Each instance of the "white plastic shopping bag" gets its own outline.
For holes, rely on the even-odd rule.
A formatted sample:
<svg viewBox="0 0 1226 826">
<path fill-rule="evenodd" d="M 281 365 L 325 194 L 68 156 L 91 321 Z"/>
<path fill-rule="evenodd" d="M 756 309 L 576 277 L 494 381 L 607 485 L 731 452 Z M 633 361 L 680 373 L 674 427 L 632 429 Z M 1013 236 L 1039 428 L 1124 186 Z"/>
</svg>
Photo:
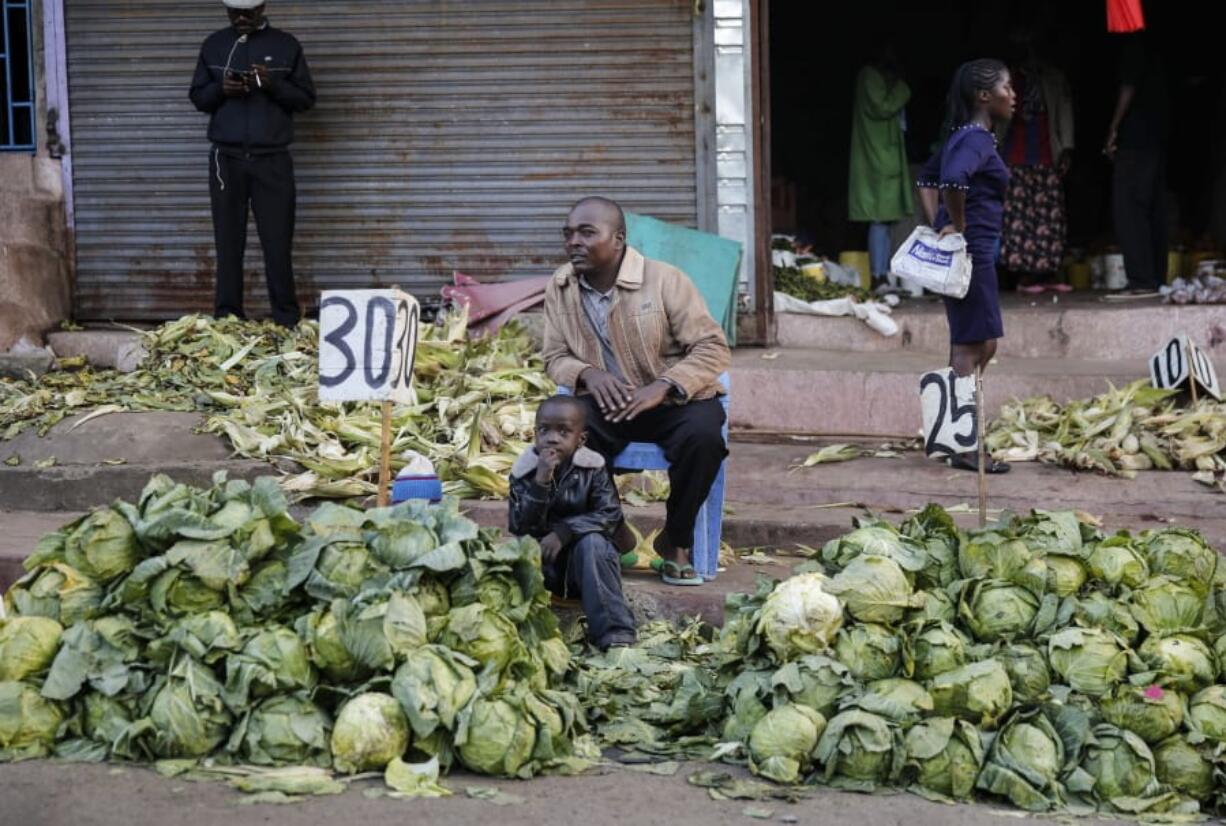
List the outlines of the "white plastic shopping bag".
<svg viewBox="0 0 1226 826">
<path fill-rule="evenodd" d="M 965 238 L 956 232 L 941 238 L 935 230 L 925 226 L 919 226 L 910 235 L 891 259 L 891 273 L 907 279 L 930 291 L 955 298 L 964 298 L 969 289 L 972 269 L 971 258 L 966 248 Z"/>
</svg>

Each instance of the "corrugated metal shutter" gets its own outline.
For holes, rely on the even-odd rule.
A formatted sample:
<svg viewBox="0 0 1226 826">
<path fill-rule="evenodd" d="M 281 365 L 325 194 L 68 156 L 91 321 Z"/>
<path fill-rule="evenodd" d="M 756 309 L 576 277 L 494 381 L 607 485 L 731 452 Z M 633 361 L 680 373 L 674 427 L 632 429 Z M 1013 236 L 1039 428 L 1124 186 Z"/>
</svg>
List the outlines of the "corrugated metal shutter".
<svg viewBox="0 0 1226 826">
<path fill-rule="evenodd" d="M 421 295 L 435 293 L 455 268 L 485 280 L 546 274 L 561 260 L 560 229 L 568 203 L 585 194 L 609 194 L 636 211 L 692 226 L 696 225 L 693 0 L 327 0 L 279 0 L 269 6 L 270 20 L 302 41 L 319 90 L 318 108 L 299 119 L 295 151 L 299 196 L 295 265 L 302 297 L 313 304 L 320 289 L 399 285 Z M 77 316 L 153 320 L 211 308 L 214 253 L 208 204 L 206 120 L 186 98 L 200 42 L 226 22 L 220 1 L 196 0 L 66 0 L 77 245 Z M 252 226 L 247 259 L 250 309 L 266 307 L 258 242 Z"/>
</svg>

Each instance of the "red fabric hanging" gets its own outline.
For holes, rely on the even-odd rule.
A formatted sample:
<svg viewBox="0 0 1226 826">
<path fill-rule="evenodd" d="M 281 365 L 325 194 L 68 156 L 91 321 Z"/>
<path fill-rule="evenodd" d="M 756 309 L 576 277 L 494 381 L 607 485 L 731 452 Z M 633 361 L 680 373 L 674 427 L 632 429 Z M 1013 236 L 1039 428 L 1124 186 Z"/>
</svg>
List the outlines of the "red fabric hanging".
<svg viewBox="0 0 1226 826">
<path fill-rule="evenodd" d="M 1107 0 L 1107 28 L 1110 33 L 1130 33 L 1143 30 L 1145 25 L 1141 4 L 1141 0 Z"/>
</svg>

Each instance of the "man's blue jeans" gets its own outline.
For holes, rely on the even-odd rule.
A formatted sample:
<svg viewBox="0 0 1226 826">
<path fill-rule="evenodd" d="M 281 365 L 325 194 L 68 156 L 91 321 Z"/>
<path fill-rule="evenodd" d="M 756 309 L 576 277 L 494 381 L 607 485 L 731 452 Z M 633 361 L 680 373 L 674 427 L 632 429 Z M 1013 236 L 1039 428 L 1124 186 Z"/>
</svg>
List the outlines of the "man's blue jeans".
<svg viewBox="0 0 1226 826">
<path fill-rule="evenodd" d="M 890 233 L 891 223 L 874 222 L 869 224 L 868 235 L 868 246 L 871 274 L 874 279 L 883 278 L 889 274 L 892 254 L 892 247 Z"/>
</svg>

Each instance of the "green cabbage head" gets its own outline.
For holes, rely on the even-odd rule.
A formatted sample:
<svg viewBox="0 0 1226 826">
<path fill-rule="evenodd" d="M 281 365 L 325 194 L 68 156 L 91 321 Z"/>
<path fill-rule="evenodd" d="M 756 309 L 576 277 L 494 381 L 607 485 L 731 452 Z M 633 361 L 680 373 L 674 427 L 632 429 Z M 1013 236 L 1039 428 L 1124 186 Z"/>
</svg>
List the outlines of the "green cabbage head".
<svg viewBox="0 0 1226 826">
<path fill-rule="evenodd" d="M 811 766 L 813 752 L 826 725 L 826 720 L 821 714 L 807 707 L 791 703 L 787 703 L 772 710 L 756 723 L 749 736 L 750 765 L 756 773 L 782 783 L 796 783 Z"/>
<path fill-rule="evenodd" d="M 853 677 L 863 682 L 869 682 L 893 676 L 899 668 L 901 656 L 901 642 L 896 634 L 884 626 L 872 623 L 859 623 L 844 628 L 838 633 L 834 647 L 836 659 L 847 667 Z"/>
<path fill-rule="evenodd" d="M 977 789 L 1008 798 L 1015 806 L 1033 812 L 1047 811 L 1060 804 L 1059 778 L 1064 762 L 1063 744 L 1055 728 L 1040 710 L 1032 709 L 1015 712 L 1004 724 L 989 748 L 986 760 L 976 784 Z"/>
<path fill-rule="evenodd" d="M 843 607 L 840 601 L 826 589 L 829 583 L 820 573 L 806 573 L 793 576 L 779 584 L 766 599 L 757 617 L 756 629 L 779 662 L 786 662 L 807 654 L 816 654 L 828 648 L 843 621 Z"/>
<path fill-rule="evenodd" d="M 1045 656 L 1040 649 L 1027 643 L 1012 643 L 1003 647 L 994 656 L 1004 667 L 1009 677 L 1015 701 L 1026 703 L 1035 703 L 1044 698 L 1048 691 L 1051 681 L 1050 671 Z"/>
<path fill-rule="evenodd" d="M 908 660 L 912 674 L 917 680 L 928 680 L 942 673 L 958 668 L 965 663 L 967 640 L 952 624 L 940 621 L 926 624 L 911 638 L 908 653 Z"/>
<path fill-rule="evenodd" d="M 1080 768 L 1094 779 L 1093 794 L 1101 803 L 1112 803 L 1120 798 L 1140 798 L 1153 796 L 1157 790 L 1156 770 L 1153 755 L 1143 740 L 1132 732 L 1109 725 L 1095 726 Z"/>
<path fill-rule="evenodd" d="M 473 669 L 480 666 L 476 661 L 443 646 L 427 645 L 409 653 L 392 680 L 391 690 L 409 719 L 415 737 L 420 739 L 432 736 L 440 726 L 449 731 L 454 731 L 458 716 L 476 694 L 477 682 Z"/>
<path fill-rule="evenodd" d="M 923 601 L 915 598 L 912 585 L 901 567 L 893 560 L 883 556 L 865 555 L 855 559 L 827 584 L 828 591 L 838 597 L 846 604 L 848 612 L 859 621 L 886 624 L 894 624 L 902 619 L 907 610 L 919 606 Z"/>
<path fill-rule="evenodd" d="M 58 650 L 63 631 L 62 625 L 52 619 L 38 616 L 24 617 L 19 616 L 0 621 L 0 681 L 19 681 L 38 674 L 49 668 Z"/>
<path fill-rule="evenodd" d="M 814 709 L 827 718 L 833 714 L 839 701 L 855 688 L 855 680 L 847 666 L 835 659 L 822 655 L 808 655 L 788 663 L 778 669 L 771 677 L 771 685 L 777 690 L 782 689 L 794 703 Z"/>
<path fill-rule="evenodd" d="M 1203 752 L 1202 748 L 1192 744 L 1185 735 L 1176 734 L 1153 747 L 1157 778 L 1182 794 L 1199 801 L 1209 800 L 1215 790 L 1214 771 L 1213 764 Z"/>
<path fill-rule="evenodd" d="M 1152 577 L 1144 586 L 1132 593 L 1130 609 L 1137 622 L 1151 634 L 1162 635 L 1195 631 L 1200 627 L 1205 601 L 1204 592 L 1199 593 L 1180 581 L 1167 576 Z"/>
<path fill-rule="evenodd" d="M 0 685 L 0 762 L 15 760 L 47 757 L 50 752 L 65 716 L 59 704 L 45 699 L 40 696 L 37 688 L 26 683 L 15 681 L 2 681 Z"/>
<path fill-rule="evenodd" d="M 1077 623 L 1084 626 L 1100 628 L 1118 636 L 1130 645 L 1135 644 L 1140 635 L 1141 629 L 1132 612 L 1128 603 L 1099 592 L 1093 592 L 1077 600 L 1074 613 Z"/>
<path fill-rule="evenodd" d="M 1157 685 L 1139 686 L 1124 683 L 1115 687 L 1110 694 L 1102 698 L 1100 705 L 1103 717 L 1110 724 L 1133 732 L 1147 743 L 1156 743 L 1176 733 L 1182 725 L 1184 714 L 1184 699 L 1175 691 Z"/>
<path fill-rule="evenodd" d="M 910 783 L 910 788 L 922 795 L 939 799 L 968 800 L 971 796 L 984 759 L 984 750 L 979 732 L 973 725 L 963 720 L 947 717 L 936 717 L 916 724 L 908 730 L 904 741 L 906 757 L 904 772 Z"/>
<path fill-rule="evenodd" d="M 1164 637 L 1151 636 L 1142 643 L 1137 653 L 1146 664 L 1164 675 L 1164 684 L 1183 692 L 1192 693 L 1212 684 L 1216 681 L 1217 665 L 1212 649 L 1198 638 L 1189 635 L 1177 634 Z"/>
<path fill-rule="evenodd" d="M 1013 702 L 1012 689 L 1008 674 L 1003 665 L 997 659 L 986 659 L 939 675 L 931 681 L 930 688 L 936 713 L 943 716 L 957 717 L 987 728 L 993 728 L 998 720 L 1011 709 Z"/>
<path fill-rule="evenodd" d="M 300 637 L 291 629 L 275 624 L 259 631 L 246 642 L 241 651 L 228 657 L 226 663 L 227 678 L 223 695 L 228 705 L 236 711 L 247 707 L 250 698 L 261 698 L 276 693 L 289 693 L 313 688 L 317 678 L 305 645 Z"/>
<path fill-rule="evenodd" d="M 1177 528 L 1171 528 L 1154 533 L 1148 541 L 1147 549 L 1151 571 L 1155 574 L 1165 574 L 1178 579 L 1204 596 L 1212 584 L 1217 565 L 1217 554 L 1196 531 Z"/>
<path fill-rule="evenodd" d="M 881 785 L 892 782 L 898 775 L 904 755 L 901 743 L 896 731 L 885 718 L 858 709 L 840 713 L 830 720 L 818 742 L 815 754 L 819 763 L 824 766 L 824 776 L 827 783 L 837 788 L 870 791 Z"/>
<path fill-rule="evenodd" d="M 329 740 L 332 727 L 331 717 L 307 697 L 296 695 L 279 695 L 267 699 L 260 703 L 234 731 L 229 748 L 245 762 L 257 765 L 306 765 L 326 767 L 331 764 Z"/>
<path fill-rule="evenodd" d="M 489 775 L 516 776 L 530 765 L 536 744 L 537 732 L 535 722 L 520 705 L 504 699 L 478 698 L 473 704 L 465 741 L 459 745 L 459 756 L 464 765 L 476 772 Z"/>
<path fill-rule="evenodd" d="M 83 574 L 98 582 L 105 583 L 131 571 L 140 559 L 140 553 L 136 535 L 130 523 L 118 512 L 110 508 L 95 511 L 88 516 L 68 535 L 65 541 L 65 561 Z"/>
<path fill-rule="evenodd" d="M 1076 595 L 1087 580 L 1087 570 L 1079 559 L 1064 555 L 1049 555 L 1043 559 L 1048 569 L 1048 579 L 1051 591 L 1062 599 L 1068 597 Z"/>
<path fill-rule="evenodd" d="M 410 737 L 409 726 L 399 703 L 390 695 L 370 691 L 354 697 L 342 707 L 336 719 L 331 738 L 331 747 L 334 768 L 340 772 L 350 774 L 368 771 L 382 771 L 393 758 L 402 757 L 408 748 Z"/>
<path fill-rule="evenodd" d="M 1097 543 L 1090 555 L 1088 562 L 1091 576 L 1112 586 L 1122 585 L 1134 589 L 1142 585 L 1151 576 L 1145 552 L 1131 537 L 1121 535 L 1109 538 Z"/>
<path fill-rule="evenodd" d="M 344 600 L 335 600 L 331 607 L 300 617 L 295 626 L 299 634 L 305 640 L 311 661 L 330 681 L 342 683 L 359 681 L 369 673 L 369 669 L 357 661 L 342 642 L 338 611 L 345 611 Z"/>
<path fill-rule="evenodd" d="M 1056 632 L 1049 641 L 1048 656 L 1051 667 L 1076 691 L 1094 697 L 1102 696 L 1126 676 L 1128 665 L 1128 655 L 1113 635 L 1099 629 L 1069 627 Z"/>
<path fill-rule="evenodd" d="M 1031 591 L 1003 580 L 983 580 L 972 584 L 964 594 L 959 609 L 960 618 L 980 642 L 992 642 L 1015 639 L 1026 636 L 1030 631 L 1038 611 L 1040 601 Z"/>
<path fill-rule="evenodd" d="M 156 692 L 148 714 L 154 733 L 152 748 L 156 756 L 166 758 L 202 757 L 210 753 L 228 737 L 233 719 L 222 701 L 222 687 L 213 676 L 211 671 L 190 658 L 183 657 Z"/>
<path fill-rule="evenodd" d="M 1189 705 L 1189 725 L 1192 730 L 1216 741 L 1226 742 L 1226 685 L 1212 685 L 1200 691 L 1191 698 Z"/>
</svg>

